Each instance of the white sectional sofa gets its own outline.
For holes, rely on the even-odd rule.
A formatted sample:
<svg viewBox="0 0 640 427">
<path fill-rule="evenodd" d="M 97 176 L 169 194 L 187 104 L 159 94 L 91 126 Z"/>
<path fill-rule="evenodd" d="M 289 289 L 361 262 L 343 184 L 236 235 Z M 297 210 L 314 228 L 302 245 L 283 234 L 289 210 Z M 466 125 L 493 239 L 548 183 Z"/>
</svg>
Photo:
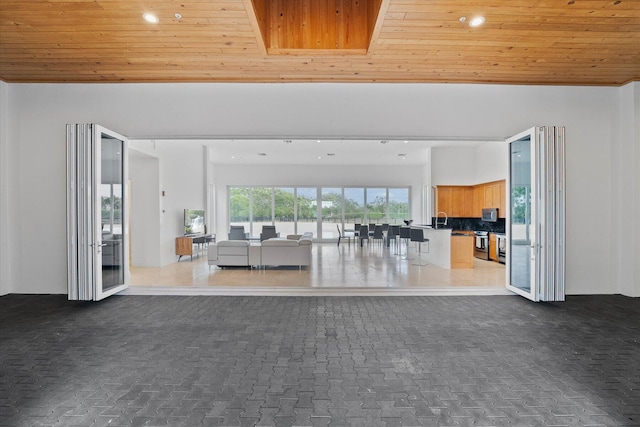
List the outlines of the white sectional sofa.
<svg viewBox="0 0 640 427">
<path fill-rule="evenodd" d="M 251 245 L 249 241 L 239 240 L 222 241 L 208 246 L 208 266 L 215 265 L 221 267 L 232 266 L 309 266 L 311 262 L 312 240 L 312 233 L 305 233 L 301 235 L 288 235 L 286 239 L 278 238 L 269 239 L 257 244 Z"/>
<path fill-rule="evenodd" d="M 211 244 L 208 246 L 208 265 L 229 266 L 249 266 L 249 241 L 243 240 L 229 240 Z"/>
</svg>

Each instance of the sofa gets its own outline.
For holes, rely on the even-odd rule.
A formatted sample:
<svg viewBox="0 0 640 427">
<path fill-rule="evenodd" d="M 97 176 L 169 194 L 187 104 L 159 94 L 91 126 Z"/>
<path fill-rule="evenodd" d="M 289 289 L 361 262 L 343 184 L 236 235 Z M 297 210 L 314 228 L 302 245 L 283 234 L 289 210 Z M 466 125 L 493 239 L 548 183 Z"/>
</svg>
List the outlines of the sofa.
<svg viewBox="0 0 640 427">
<path fill-rule="evenodd" d="M 289 235 L 285 238 L 273 238 L 265 240 L 259 244 L 251 244 L 247 241 L 234 240 L 222 241 L 209 245 L 208 250 L 208 266 L 214 265 L 219 267 L 234 266 L 300 266 L 309 266 L 311 262 L 312 240 L 312 233 L 305 233 L 301 235 Z"/>
<path fill-rule="evenodd" d="M 311 263 L 312 237 L 312 233 L 305 233 L 302 235 L 288 235 L 286 239 L 277 238 L 273 238 L 265 240 L 261 243 L 261 266 L 309 266 Z"/>
<path fill-rule="evenodd" d="M 243 240 L 229 240 L 211 244 L 208 246 L 208 265 L 229 266 L 249 266 L 249 241 Z"/>
</svg>

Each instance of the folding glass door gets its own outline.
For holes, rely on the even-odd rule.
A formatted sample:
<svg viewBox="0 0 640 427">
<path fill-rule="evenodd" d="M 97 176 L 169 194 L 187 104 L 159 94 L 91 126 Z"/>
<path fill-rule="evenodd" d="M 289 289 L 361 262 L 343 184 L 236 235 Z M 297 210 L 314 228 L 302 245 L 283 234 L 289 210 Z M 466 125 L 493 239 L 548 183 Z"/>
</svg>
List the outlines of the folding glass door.
<svg viewBox="0 0 640 427">
<path fill-rule="evenodd" d="M 94 124 L 67 125 L 67 231 L 68 253 L 68 300 L 97 301 L 121 291 L 128 287 L 128 246 L 129 236 L 127 224 L 128 210 L 126 194 L 127 172 L 127 138 Z"/>
<path fill-rule="evenodd" d="M 565 244 L 564 128 L 550 127 L 535 127 L 507 140 L 509 148 L 509 173 L 507 181 L 507 258 L 507 289 L 534 301 L 564 301 Z"/>
</svg>

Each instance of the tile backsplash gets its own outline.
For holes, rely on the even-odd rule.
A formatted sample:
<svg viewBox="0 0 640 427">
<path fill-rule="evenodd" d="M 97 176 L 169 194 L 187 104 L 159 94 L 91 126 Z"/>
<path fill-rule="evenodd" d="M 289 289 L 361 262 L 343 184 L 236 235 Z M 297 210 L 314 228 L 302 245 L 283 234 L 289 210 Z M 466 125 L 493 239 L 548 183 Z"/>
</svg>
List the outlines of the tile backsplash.
<svg viewBox="0 0 640 427">
<path fill-rule="evenodd" d="M 457 230 L 463 230 L 484 231 L 498 233 L 505 233 L 506 227 L 506 222 L 504 218 L 499 218 L 497 222 L 491 222 L 483 221 L 478 218 L 453 218 L 449 217 L 446 226 L 438 225 L 438 228 L 451 228 Z M 432 217 L 431 225 L 434 226 L 435 222 L 435 217 Z M 443 221 L 443 217 L 439 217 L 439 221 Z"/>
</svg>

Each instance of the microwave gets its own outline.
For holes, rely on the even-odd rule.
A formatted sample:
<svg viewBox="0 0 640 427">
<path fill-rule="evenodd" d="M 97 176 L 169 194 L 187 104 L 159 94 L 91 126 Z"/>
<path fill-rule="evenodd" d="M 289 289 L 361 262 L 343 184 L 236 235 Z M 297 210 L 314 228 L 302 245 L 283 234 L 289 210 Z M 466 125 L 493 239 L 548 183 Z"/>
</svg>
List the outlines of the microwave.
<svg viewBox="0 0 640 427">
<path fill-rule="evenodd" d="M 482 211 L 482 221 L 493 222 L 497 222 L 498 220 L 498 209 L 496 208 L 483 208 Z"/>
</svg>

